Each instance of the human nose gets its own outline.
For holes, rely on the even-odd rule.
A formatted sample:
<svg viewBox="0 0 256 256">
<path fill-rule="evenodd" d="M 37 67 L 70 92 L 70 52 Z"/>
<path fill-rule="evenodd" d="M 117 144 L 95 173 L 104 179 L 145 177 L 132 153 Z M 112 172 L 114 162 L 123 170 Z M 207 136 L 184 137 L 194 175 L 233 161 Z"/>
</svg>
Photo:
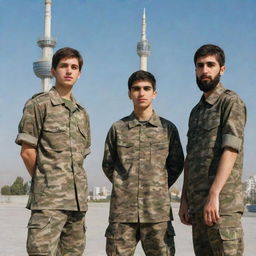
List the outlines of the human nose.
<svg viewBox="0 0 256 256">
<path fill-rule="evenodd" d="M 204 65 L 203 65 L 202 69 L 202 73 L 205 74 L 207 74 L 209 70 L 209 68 L 206 64 Z"/>
<path fill-rule="evenodd" d="M 142 87 L 139 91 L 139 96 L 144 96 L 145 91 Z"/>
<path fill-rule="evenodd" d="M 72 73 L 72 69 L 71 66 L 67 66 L 66 71 L 67 74 L 71 74 Z"/>
</svg>

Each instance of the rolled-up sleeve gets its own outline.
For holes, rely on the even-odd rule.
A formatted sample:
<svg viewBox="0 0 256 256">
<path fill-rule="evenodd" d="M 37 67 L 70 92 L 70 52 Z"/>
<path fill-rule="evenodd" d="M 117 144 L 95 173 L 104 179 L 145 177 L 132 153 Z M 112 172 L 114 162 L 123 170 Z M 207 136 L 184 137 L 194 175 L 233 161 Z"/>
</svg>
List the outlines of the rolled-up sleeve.
<svg viewBox="0 0 256 256">
<path fill-rule="evenodd" d="M 37 147 L 39 137 L 41 133 L 42 125 L 42 120 L 39 107 L 33 99 L 31 99 L 26 103 L 24 108 L 23 111 L 23 115 L 18 128 L 18 134 L 15 143 L 21 146 L 23 142 L 28 144 L 34 147 Z"/>
<path fill-rule="evenodd" d="M 222 148 L 229 147 L 237 151 L 238 153 L 241 149 L 242 143 L 243 143 L 244 129 L 246 121 L 246 109 L 245 105 L 241 99 L 236 95 L 234 95 L 234 96 L 230 98 L 225 107 L 225 111 L 223 117 L 222 138 Z"/>
</svg>

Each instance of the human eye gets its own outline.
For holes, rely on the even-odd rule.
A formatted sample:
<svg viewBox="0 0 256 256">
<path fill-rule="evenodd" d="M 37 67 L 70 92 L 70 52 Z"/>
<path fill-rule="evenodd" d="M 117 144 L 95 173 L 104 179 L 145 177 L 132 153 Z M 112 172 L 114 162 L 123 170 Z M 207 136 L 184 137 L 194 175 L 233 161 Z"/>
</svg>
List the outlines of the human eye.
<svg viewBox="0 0 256 256">
<path fill-rule="evenodd" d="M 150 86 L 145 86 L 144 89 L 145 91 L 149 91 L 153 88 Z"/>
<path fill-rule="evenodd" d="M 132 91 L 136 91 L 140 90 L 140 87 L 138 86 L 133 86 L 131 87 Z"/>
<path fill-rule="evenodd" d="M 71 68 L 74 70 L 76 70 L 80 68 L 76 65 L 72 65 Z"/>
<path fill-rule="evenodd" d="M 216 64 L 213 62 L 207 62 L 207 66 L 210 68 L 215 66 Z"/>
<path fill-rule="evenodd" d="M 203 68 L 204 64 L 202 63 L 197 63 L 196 66 L 198 68 Z"/>
</svg>

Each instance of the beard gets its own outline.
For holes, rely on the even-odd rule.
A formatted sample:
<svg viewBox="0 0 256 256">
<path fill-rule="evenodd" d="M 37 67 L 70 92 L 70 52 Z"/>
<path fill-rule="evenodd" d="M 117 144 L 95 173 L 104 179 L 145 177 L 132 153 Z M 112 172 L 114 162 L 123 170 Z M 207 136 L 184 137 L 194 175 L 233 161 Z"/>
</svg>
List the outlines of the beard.
<svg viewBox="0 0 256 256">
<path fill-rule="evenodd" d="M 200 78 L 196 77 L 196 81 L 198 86 L 200 90 L 204 92 L 208 92 L 214 89 L 218 84 L 220 80 L 220 75 L 221 77 L 220 73 L 218 74 L 212 79 L 210 78 L 212 77 L 202 76 Z M 208 80 L 207 80 L 201 81 L 203 80 L 201 79 L 206 77 L 210 79 Z"/>
</svg>

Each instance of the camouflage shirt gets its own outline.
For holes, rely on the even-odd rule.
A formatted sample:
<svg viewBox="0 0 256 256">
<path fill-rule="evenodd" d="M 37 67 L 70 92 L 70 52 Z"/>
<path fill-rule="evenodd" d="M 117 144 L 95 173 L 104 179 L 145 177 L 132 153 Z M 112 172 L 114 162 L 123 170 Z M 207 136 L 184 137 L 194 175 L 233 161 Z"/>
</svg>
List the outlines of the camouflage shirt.
<svg viewBox="0 0 256 256">
<path fill-rule="evenodd" d="M 211 95 L 206 99 L 203 95 L 200 101 L 193 109 L 190 115 L 189 122 L 187 153 L 187 161 L 189 173 L 188 180 L 187 197 L 188 195 L 189 208 L 192 213 L 202 213 L 208 194 L 210 188 L 216 175 L 217 170 L 220 158 L 224 148 L 229 147 L 237 151 L 238 155 L 231 173 L 220 194 L 220 213 L 222 214 L 243 211 L 243 197 L 241 177 L 242 173 L 243 153 L 244 128 L 246 120 L 246 109 L 244 104 L 237 94 L 232 91 L 224 89 L 220 83 Z"/>
<path fill-rule="evenodd" d="M 35 174 L 32 178 L 31 191 L 29 202 L 27 207 L 33 210 L 38 209 L 56 209 L 80 211 L 87 211 L 87 191 L 88 187 L 86 174 L 83 168 L 83 161 L 86 155 L 90 153 L 90 135 L 89 118 L 84 108 L 77 102 L 73 98 L 73 109 L 69 110 L 54 87 L 47 93 L 43 93 L 35 95 L 27 102 L 24 108 L 23 116 L 19 125 L 19 133 L 15 142 L 20 145 L 24 142 L 31 145 L 37 149 L 37 157 Z"/>
<path fill-rule="evenodd" d="M 171 122 L 158 116 L 155 112 L 146 124 L 139 123 L 133 112 L 130 116 L 124 118 L 113 124 L 106 138 L 105 149 L 103 161 L 103 170 L 108 178 L 112 183 L 112 190 L 109 222 L 146 222 L 151 223 L 164 221 L 168 221 L 170 217 L 170 200 L 168 190 L 170 186 L 174 183 L 179 176 L 183 168 L 184 157 L 177 129 Z"/>
</svg>

